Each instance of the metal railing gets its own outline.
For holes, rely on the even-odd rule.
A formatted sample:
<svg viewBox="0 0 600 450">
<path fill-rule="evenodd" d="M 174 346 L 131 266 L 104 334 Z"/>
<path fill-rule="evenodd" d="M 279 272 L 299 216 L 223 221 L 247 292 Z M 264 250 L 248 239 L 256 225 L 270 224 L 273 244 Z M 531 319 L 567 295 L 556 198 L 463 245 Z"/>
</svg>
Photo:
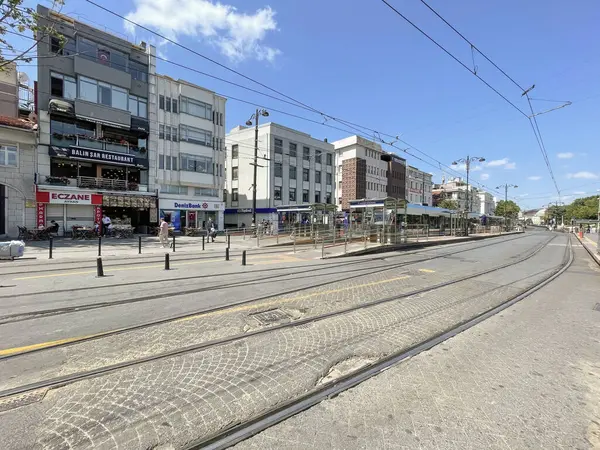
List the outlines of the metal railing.
<svg viewBox="0 0 600 450">
<path fill-rule="evenodd" d="M 103 178 L 98 178 L 81 176 L 77 178 L 77 187 L 92 189 L 112 190 L 121 191 L 139 191 L 139 184 L 126 181 L 127 180 L 118 180 Z"/>
</svg>

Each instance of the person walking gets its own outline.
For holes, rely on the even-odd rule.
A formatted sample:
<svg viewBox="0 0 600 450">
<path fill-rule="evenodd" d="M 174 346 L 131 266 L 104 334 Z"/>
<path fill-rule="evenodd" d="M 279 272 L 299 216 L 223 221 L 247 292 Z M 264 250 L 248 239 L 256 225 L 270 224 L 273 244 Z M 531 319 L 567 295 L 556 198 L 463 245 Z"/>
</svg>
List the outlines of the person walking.
<svg viewBox="0 0 600 450">
<path fill-rule="evenodd" d="M 168 241 L 168 224 L 163 217 L 161 219 L 159 233 L 159 239 L 161 244 L 163 248 L 167 247 Z"/>
<path fill-rule="evenodd" d="M 111 219 L 105 214 L 103 214 L 102 219 L 102 226 L 103 236 L 107 236 L 108 232 L 108 228 L 111 223 Z"/>
</svg>

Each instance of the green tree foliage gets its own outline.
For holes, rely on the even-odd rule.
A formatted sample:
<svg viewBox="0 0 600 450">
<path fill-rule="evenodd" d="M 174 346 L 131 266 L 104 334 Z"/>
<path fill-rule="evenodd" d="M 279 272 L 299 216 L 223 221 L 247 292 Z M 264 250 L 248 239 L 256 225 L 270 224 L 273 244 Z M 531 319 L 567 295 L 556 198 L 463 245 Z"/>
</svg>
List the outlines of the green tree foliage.
<svg viewBox="0 0 600 450">
<path fill-rule="evenodd" d="M 504 217 L 513 218 L 517 218 L 520 208 L 514 201 L 510 200 L 506 201 L 502 200 L 497 203 L 495 211 L 495 215 Z"/>
<path fill-rule="evenodd" d="M 53 27 L 39 26 L 37 23 L 38 15 L 33 8 L 22 6 L 25 0 L 0 0 L 0 71 L 6 70 L 6 66 L 14 62 L 31 62 L 31 53 L 35 51 L 37 44 L 42 40 L 49 35 L 58 36 L 62 41 L 62 36 L 55 31 Z M 28 36 L 28 32 L 32 33 L 34 40 L 24 48 L 16 48 L 11 42 L 19 35 Z M 53 9 L 63 5 L 63 0 L 54 0 Z"/>
<path fill-rule="evenodd" d="M 458 210 L 458 205 L 456 201 L 451 199 L 441 199 L 437 204 L 437 206 L 444 209 L 453 210 Z"/>
<path fill-rule="evenodd" d="M 552 205 L 547 208 L 545 216 L 546 220 L 553 218 L 555 218 L 560 222 L 564 216 L 565 224 L 570 223 L 571 219 L 582 220 L 594 220 L 598 218 L 599 200 L 599 196 L 592 196 L 574 200 L 571 204 L 565 206 L 559 205 Z"/>
</svg>

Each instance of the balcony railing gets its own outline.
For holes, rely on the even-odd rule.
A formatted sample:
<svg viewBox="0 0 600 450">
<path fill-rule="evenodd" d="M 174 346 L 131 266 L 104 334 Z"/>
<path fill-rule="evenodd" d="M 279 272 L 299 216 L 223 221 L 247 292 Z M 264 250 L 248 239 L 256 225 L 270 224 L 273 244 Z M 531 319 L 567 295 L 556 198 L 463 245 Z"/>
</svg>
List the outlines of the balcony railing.
<svg viewBox="0 0 600 450">
<path fill-rule="evenodd" d="M 128 143 L 119 143 L 104 139 L 80 135 L 62 135 L 54 132 L 51 136 L 51 145 L 66 147 L 74 146 L 88 149 L 99 150 L 132 155 L 143 158 L 147 158 L 147 148 L 135 146 Z"/>
<path fill-rule="evenodd" d="M 39 176 L 38 184 L 43 185 L 76 187 L 79 188 L 97 190 L 124 191 L 140 191 L 147 192 L 149 186 L 123 180 L 118 180 L 103 178 L 99 178 L 82 176 L 74 178 L 47 176 Z"/>
</svg>

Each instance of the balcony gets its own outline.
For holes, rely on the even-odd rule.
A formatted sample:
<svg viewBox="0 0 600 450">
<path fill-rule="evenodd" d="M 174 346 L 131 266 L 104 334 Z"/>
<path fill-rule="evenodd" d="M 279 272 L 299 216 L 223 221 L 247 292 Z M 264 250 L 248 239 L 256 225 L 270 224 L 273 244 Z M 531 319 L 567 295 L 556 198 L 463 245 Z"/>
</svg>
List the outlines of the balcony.
<svg viewBox="0 0 600 450">
<path fill-rule="evenodd" d="M 105 178 L 86 177 L 82 176 L 74 178 L 47 176 L 39 176 L 38 184 L 41 185 L 71 188 L 78 188 L 94 190 L 121 191 L 133 191 L 148 192 L 148 186 L 124 180 L 117 180 Z"/>
<path fill-rule="evenodd" d="M 64 135 L 57 133 L 53 133 L 51 136 L 51 145 L 62 147 L 77 147 L 95 150 L 98 150 L 133 155 L 140 158 L 147 158 L 147 152 L 145 147 L 138 147 L 126 142 L 122 143 L 117 142 L 106 139 L 99 138 L 83 135 Z"/>
</svg>

